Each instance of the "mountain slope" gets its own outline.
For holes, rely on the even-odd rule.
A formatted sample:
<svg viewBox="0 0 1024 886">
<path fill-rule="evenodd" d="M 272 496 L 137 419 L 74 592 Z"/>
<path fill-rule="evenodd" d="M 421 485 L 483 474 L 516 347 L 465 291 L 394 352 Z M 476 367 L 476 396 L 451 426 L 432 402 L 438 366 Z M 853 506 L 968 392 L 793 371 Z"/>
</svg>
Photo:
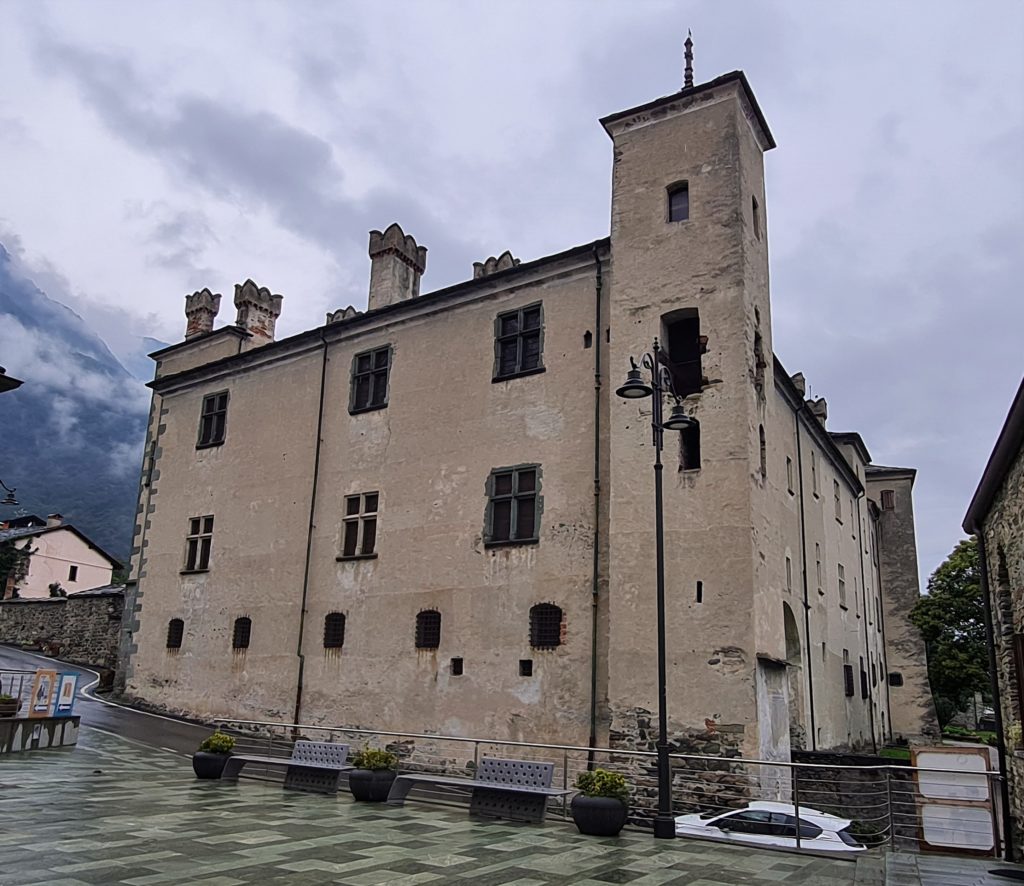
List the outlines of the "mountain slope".
<svg viewBox="0 0 1024 886">
<path fill-rule="evenodd" d="M 16 270 L 9 253 L 0 244 L 0 362 L 10 374 L 25 381 L 20 389 L 0 395 L 0 476 L 7 485 L 17 487 L 18 508 L 0 507 L 0 519 L 22 513 L 45 514 L 58 511 L 117 559 L 127 560 L 130 550 L 149 391 L 123 367 L 103 341 L 76 313 L 48 296 Z"/>
</svg>

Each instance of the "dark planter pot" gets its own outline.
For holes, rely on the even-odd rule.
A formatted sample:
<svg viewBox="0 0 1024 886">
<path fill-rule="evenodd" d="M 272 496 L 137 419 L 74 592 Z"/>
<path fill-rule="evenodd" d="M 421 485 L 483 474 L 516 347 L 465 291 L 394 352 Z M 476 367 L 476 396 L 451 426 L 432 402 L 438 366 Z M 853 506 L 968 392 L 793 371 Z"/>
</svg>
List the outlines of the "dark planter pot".
<svg viewBox="0 0 1024 886">
<path fill-rule="evenodd" d="M 0 702 L 0 718 L 11 718 L 16 716 L 20 708 L 21 701 L 17 699 L 10 701 L 4 701 Z"/>
<path fill-rule="evenodd" d="M 374 770 L 354 769 L 349 772 L 349 789 L 356 801 L 381 802 L 386 800 L 397 774 L 395 770 Z"/>
<path fill-rule="evenodd" d="M 215 753 L 204 751 L 197 751 L 192 758 L 193 768 L 197 777 L 201 779 L 220 779 L 228 758 L 230 754 Z"/>
<path fill-rule="evenodd" d="M 581 834 L 597 836 L 617 836 L 626 823 L 628 807 L 617 799 L 606 797 L 592 797 L 577 795 L 572 799 L 571 806 L 573 820 Z"/>
</svg>

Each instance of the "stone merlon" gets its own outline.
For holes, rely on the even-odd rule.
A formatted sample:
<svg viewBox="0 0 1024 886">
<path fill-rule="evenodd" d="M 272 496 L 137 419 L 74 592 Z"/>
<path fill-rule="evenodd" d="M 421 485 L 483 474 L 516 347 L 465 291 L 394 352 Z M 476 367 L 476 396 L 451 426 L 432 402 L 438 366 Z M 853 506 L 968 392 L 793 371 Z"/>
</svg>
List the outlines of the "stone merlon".
<svg viewBox="0 0 1024 886">
<path fill-rule="evenodd" d="M 398 223 L 393 223 L 383 233 L 374 229 L 369 235 L 369 256 L 371 260 L 371 271 L 368 307 L 370 311 L 419 296 L 420 277 L 425 272 L 427 247 L 419 246 L 411 235 L 406 235 Z"/>
<path fill-rule="evenodd" d="M 221 295 L 212 293 L 207 287 L 192 294 L 185 296 L 185 312 L 187 323 L 185 337 L 187 339 L 212 331 L 214 322 L 220 307 Z"/>
<path fill-rule="evenodd" d="M 478 279 L 489 275 L 495 273 L 516 267 L 520 264 L 520 260 L 513 257 L 510 251 L 507 250 L 497 257 L 490 256 L 483 262 L 474 262 L 473 267 L 473 278 Z"/>
<path fill-rule="evenodd" d="M 276 319 L 280 316 L 283 296 L 278 294 L 272 294 L 268 288 L 258 286 L 249 278 L 242 284 L 235 284 L 234 304 L 237 310 L 236 325 L 252 335 L 251 345 L 259 345 L 274 341 Z"/>
</svg>

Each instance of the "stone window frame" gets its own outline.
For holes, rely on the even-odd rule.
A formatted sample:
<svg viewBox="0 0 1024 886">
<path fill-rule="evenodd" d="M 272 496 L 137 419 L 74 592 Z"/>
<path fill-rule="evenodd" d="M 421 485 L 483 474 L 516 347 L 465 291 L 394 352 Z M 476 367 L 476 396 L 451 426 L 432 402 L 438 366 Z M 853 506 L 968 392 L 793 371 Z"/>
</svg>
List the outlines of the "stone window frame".
<svg viewBox="0 0 1024 886">
<path fill-rule="evenodd" d="M 842 506 L 840 485 L 838 479 L 833 479 L 833 489 L 834 503 L 835 519 L 837 523 L 843 524 Z"/>
<path fill-rule="evenodd" d="M 556 604 L 550 603 L 540 603 L 530 607 L 529 618 L 529 638 L 530 646 L 535 649 L 554 649 L 563 645 L 562 634 L 562 628 L 564 617 L 564 610 Z"/>
<path fill-rule="evenodd" d="M 665 218 L 667 223 L 682 223 L 690 220 L 690 197 L 688 180 L 678 180 L 666 186 L 666 203 Z M 679 199 L 683 195 L 685 200 Z"/>
<path fill-rule="evenodd" d="M 487 497 L 484 531 L 484 543 L 486 547 L 493 547 L 539 543 L 543 505 L 542 486 L 542 469 L 540 463 L 529 463 L 492 469 L 485 484 L 485 493 Z M 533 522 L 532 533 L 528 536 L 519 534 L 519 515 L 521 504 L 527 500 L 532 500 L 533 512 Z M 495 537 L 494 533 L 496 509 L 505 502 L 509 502 L 508 537 Z M 531 472 L 534 476 L 533 489 L 523 493 L 520 488 L 521 480 Z M 507 492 L 499 491 L 499 480 L 507 475 L 512 478 Z"/>
<path fill-rule="evenodd" d="M 386 408 L 389 402 L 390 390 L 390 371 L 393 365 L 393 348 L 391 343 L 355 353 L 352 359 L 350 387 L 349 414 L 354 415 Z M 368 384 L 365 399 L 361 396 L 360 385 L 365 380 Z M 382 400 L 375 400 L 379 384 L 383 385 Z"/>
<path fill-rule="evenodd" d="M 75 582 L 78 580 L 79 566 L 75 564 L 69 566 L 68 582 Z"/>
<path fill-rule="evenodd" d="M 545 331 L 543 301 L 536 301 L 519 307 L 497 313 L 494 322 L 494 361 L 492 373 L 492 383 L 502 382 L 517 378 L 545 372 L 544 357 Z M 507 370 L 503 369 L 503 352 L 505 348 L 514 344 L 516 349 L 515 368 Z M 530 360 L 525 355 L 524 342 L 529 339 L 537 341 L 536 364 L 523 367 Z M 536 326 L 526 327 L 528 313 L 531 317 L 536 314 Z M 514 320 L 514 327 L 505 326 Z"/>
<path fill-rule="evenodd" d="M 848 610 L 847 601 L 846 585 L 845 574 L 845 566 L 841 563 L 837 563 L 837 572 L 839 596 L 839 604 L 842 609 Z"/>
<path fill-rule="evenodd" d="M 380 491 L 369 491 L 345 496 L 345 512 L 342 519 L 341 553 L 335 559 L 342 560 L 373 559 L 377 557 L 376 549 L 378 524 L 380 511 Z"/>
<path fill-rule="evenodd" d="M 212 554 L 212 541 L 214 526 L 214 515 L 202 515 L 189 518 L 189 525 L 186 540 L 185 560 L 184 568 L 180 571 L 184 574 L 201 573 L 209 571 Z"/>
<path fill-rule="evenodd" d="M 226 421 L 230 398 L 228 390 L 222 390 L 204 396 L 201 407 L 196 449 L 203 449 L 223 445 L 226 439 Z"/>
<path fill-rule="evenodd" d="M 442 613 L 436 609 L 425 609 L 417 613 L 416 620 L 414 642 L 417 649 L 435 650 L 440 646 L 442 626 Z"/>
</svg>

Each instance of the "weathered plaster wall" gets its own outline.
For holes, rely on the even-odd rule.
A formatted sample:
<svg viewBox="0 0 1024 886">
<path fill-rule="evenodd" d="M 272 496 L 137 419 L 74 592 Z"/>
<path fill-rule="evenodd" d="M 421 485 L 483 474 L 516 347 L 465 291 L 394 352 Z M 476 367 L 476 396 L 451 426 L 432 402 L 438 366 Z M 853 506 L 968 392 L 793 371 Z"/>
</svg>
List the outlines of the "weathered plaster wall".
<svg viewBox="0 0 1024 886">
<path fill-rule="evenodd" d="M 116 668 L 123 607 L 123 595 L 119 592 L 86 596 L 33 600 L 11 600 L 0 602 L 0 642 L 40 648 L 45 645 L 59 647 L 59 656 L 66 661 L 112 669 Z"/>
<path fill-rule="evenodd" d="M 1020 450 L 982 526 L 986 552 L 989 589 L 992 603 L 1000 696 L 1005 730 L 1023 726 L 1022 703 L 1024 688 L 1019 684 L 1013 651 L 1014 635 L 1024 633 L 1024 450 Z M 1016 852 L 1019 858 L 1024 851 L 1024 752 L 1019 743 L 1007 742 L 1007 765 Z"/>
</svg>

